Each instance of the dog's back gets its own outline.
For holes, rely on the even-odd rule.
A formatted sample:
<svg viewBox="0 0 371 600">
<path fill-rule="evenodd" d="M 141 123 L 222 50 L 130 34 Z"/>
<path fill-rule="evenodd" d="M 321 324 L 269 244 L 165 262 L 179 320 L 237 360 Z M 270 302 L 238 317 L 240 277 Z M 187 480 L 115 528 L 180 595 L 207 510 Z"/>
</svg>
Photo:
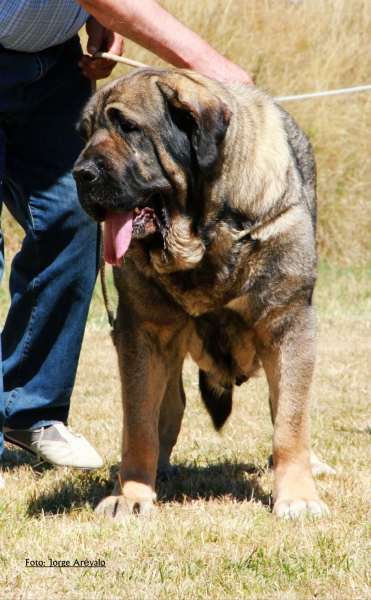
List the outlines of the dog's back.
<svg viewBox="0 0 371 600">
<path fill-rule="evenodd" d="M 289 113 L 288 113 L 280 106 L 280 111 L 282 115 L 283 123 L 287 138 L 296 161 L 298 171 L 302 178 L 306 198 L 313 223 L 314 231 L 316 231 L 317 217 L 316 179 L 316 165 L 312 146 L 308 138 Z"/>
</svg>

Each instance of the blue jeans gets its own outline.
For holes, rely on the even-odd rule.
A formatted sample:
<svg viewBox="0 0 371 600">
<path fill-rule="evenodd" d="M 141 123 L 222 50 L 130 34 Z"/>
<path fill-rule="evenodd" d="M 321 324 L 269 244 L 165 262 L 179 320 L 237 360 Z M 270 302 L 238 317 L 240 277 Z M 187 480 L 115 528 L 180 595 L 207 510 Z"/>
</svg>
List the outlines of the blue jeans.
<svg viewBox="0 0 371 600">
<path fill-rule="evenodd" d="M 82 75 L 77 63 L 82 54 L 78 37 L 65 43 L 37 53 L 23 53 L 0 48 L 0 207 L 4 203 L 25 232 L 22 248 L 12 262 L 10 281 L 11 306 L 1 336 L 3 386 L 0 390 L 0 455 L 3 449 L 3 425 L 17 429 L 34 428 L 60 421 L 66 423 L 87 314 L 100 260 L 100 242 L 98 226 L 84 213 L 77 199 L 75 183 L 70 171 L 83 146 L 74 129 L 82 109 L 90 95 L 90 82 Z M 3 239 L 1 234 L 0 277 L 4 266 Z"/>
</svg>

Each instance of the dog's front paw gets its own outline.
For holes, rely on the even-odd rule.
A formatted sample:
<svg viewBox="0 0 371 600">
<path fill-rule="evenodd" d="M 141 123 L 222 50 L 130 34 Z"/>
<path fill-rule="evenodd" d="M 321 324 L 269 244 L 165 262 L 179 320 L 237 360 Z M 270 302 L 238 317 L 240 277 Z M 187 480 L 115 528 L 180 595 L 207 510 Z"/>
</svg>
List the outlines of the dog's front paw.
<svg viewBox="0 0 371 600">
<path fill-rule="evenodd" d="M 116 493 L 103 499 L 98 505 L 95 510 L 96 513 L 105 517 L 118 520 L 122 520 L 130 516 L 147 516 L 154 513 L 156 510 L 155 502 L 156 496 L 149 486 L 144 484 L 133 482 L 127 482 L 123 487 L 121 494 Z"/>
<path fill-rule="evenodd" d="M 328 516 L 330 512 L 326 504 L 319 499 L 296 499 L 292 500 L 288 499 L 284 499 L 280 500 L 277 500 L 274 505 L 273 512 L 279 517 L 294 520 L 302 516 L 306 516 L 319 517 Z"/>
</svg>

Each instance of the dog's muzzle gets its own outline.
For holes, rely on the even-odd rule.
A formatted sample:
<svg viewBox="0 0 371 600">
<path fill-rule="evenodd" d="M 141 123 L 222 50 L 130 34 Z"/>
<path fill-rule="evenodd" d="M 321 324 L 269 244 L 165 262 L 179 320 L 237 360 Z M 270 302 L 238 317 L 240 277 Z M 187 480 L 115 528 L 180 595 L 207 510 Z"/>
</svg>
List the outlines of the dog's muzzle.
<svg viewBox="0 0 371 600">
<path fill-rule="evenodd" d="M 96 200 L 97 190 L 101 189 L 101 186 L 103 179 L 101 170 L 93 162 L 85 161 L 82 163 L 77 163 L 73 169 L 72 174 L 76 183 L 79 201 L 86 213 L 97 222 L 102 222 L 105 218 L 106 209 Z"/>
<path fill-rule="evenodd" d="M 92 187 L 98 184 L 101 177 L 101 173 L 98 167 L 90 162 L 86 162 L 79 165 L 75 166 L 72 172 L 74 178 L 77 184 L 90 192 Z"/>
</svg>

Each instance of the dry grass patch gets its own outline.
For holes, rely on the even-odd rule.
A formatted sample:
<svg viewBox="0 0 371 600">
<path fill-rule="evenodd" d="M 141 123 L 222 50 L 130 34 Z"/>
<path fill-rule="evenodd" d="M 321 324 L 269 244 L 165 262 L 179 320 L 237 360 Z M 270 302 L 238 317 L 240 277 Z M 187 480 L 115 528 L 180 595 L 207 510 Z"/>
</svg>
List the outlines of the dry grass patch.
<svg viewBox="0 0 371 600">
<path fill-rule="evenodd" d="M 67 598 L 193 599 L 260 598 L 365 598 L 371 595 L 371 484 L 369 474 L 371 461 L 370 362 L 370 322 L 346 317 L 337 319 L 319 314 L 319 354 L 313 394 L 313 446 L 337 471 L 337 476 L 318 479 L 319 492 L 331 508 L 331 517 L 320 521 L 308 519 L 294 523 L 281 521 L 270 513 L 273 477 L 265 468 L 271 448 L 271 428 L 267 399 L 267 387 L 263 375 L 238 389 L 231 418 L 220 435 L 215 433 L 199 397 L 196 366 L 187 360 L 184 377 L 188 404 L 180 437 L 174 453 L 174 462 L 181 466 L 180 474 L 171 481 L 158 483 L 159 508 L 156 515 L 148 519 L 132 518 L 121 526 L 102 520 L 93 513 L 93 506 L 112 489 L 120 450 L 121 415 L 120 392 L 115 352 L 108 334 L 108 326 L 98 326 L 93 314 L 86 333 L 70 419 L 72 426 L 87 435 L 107 461 L 107 465 L 97 472 L 85 473 L 67 469 L 44 468 L 27 454 L 8 446 L 4 458 L 7 487 L 0 499 L 0 516 L 3 542 L 0 557 L 3 567 L 0 576 L 2 595 L 8 598 Z M 105 560 L 106 568 L 40 569 L 25 568 L 25 558 L 44 560 Z"/>
</svg>

